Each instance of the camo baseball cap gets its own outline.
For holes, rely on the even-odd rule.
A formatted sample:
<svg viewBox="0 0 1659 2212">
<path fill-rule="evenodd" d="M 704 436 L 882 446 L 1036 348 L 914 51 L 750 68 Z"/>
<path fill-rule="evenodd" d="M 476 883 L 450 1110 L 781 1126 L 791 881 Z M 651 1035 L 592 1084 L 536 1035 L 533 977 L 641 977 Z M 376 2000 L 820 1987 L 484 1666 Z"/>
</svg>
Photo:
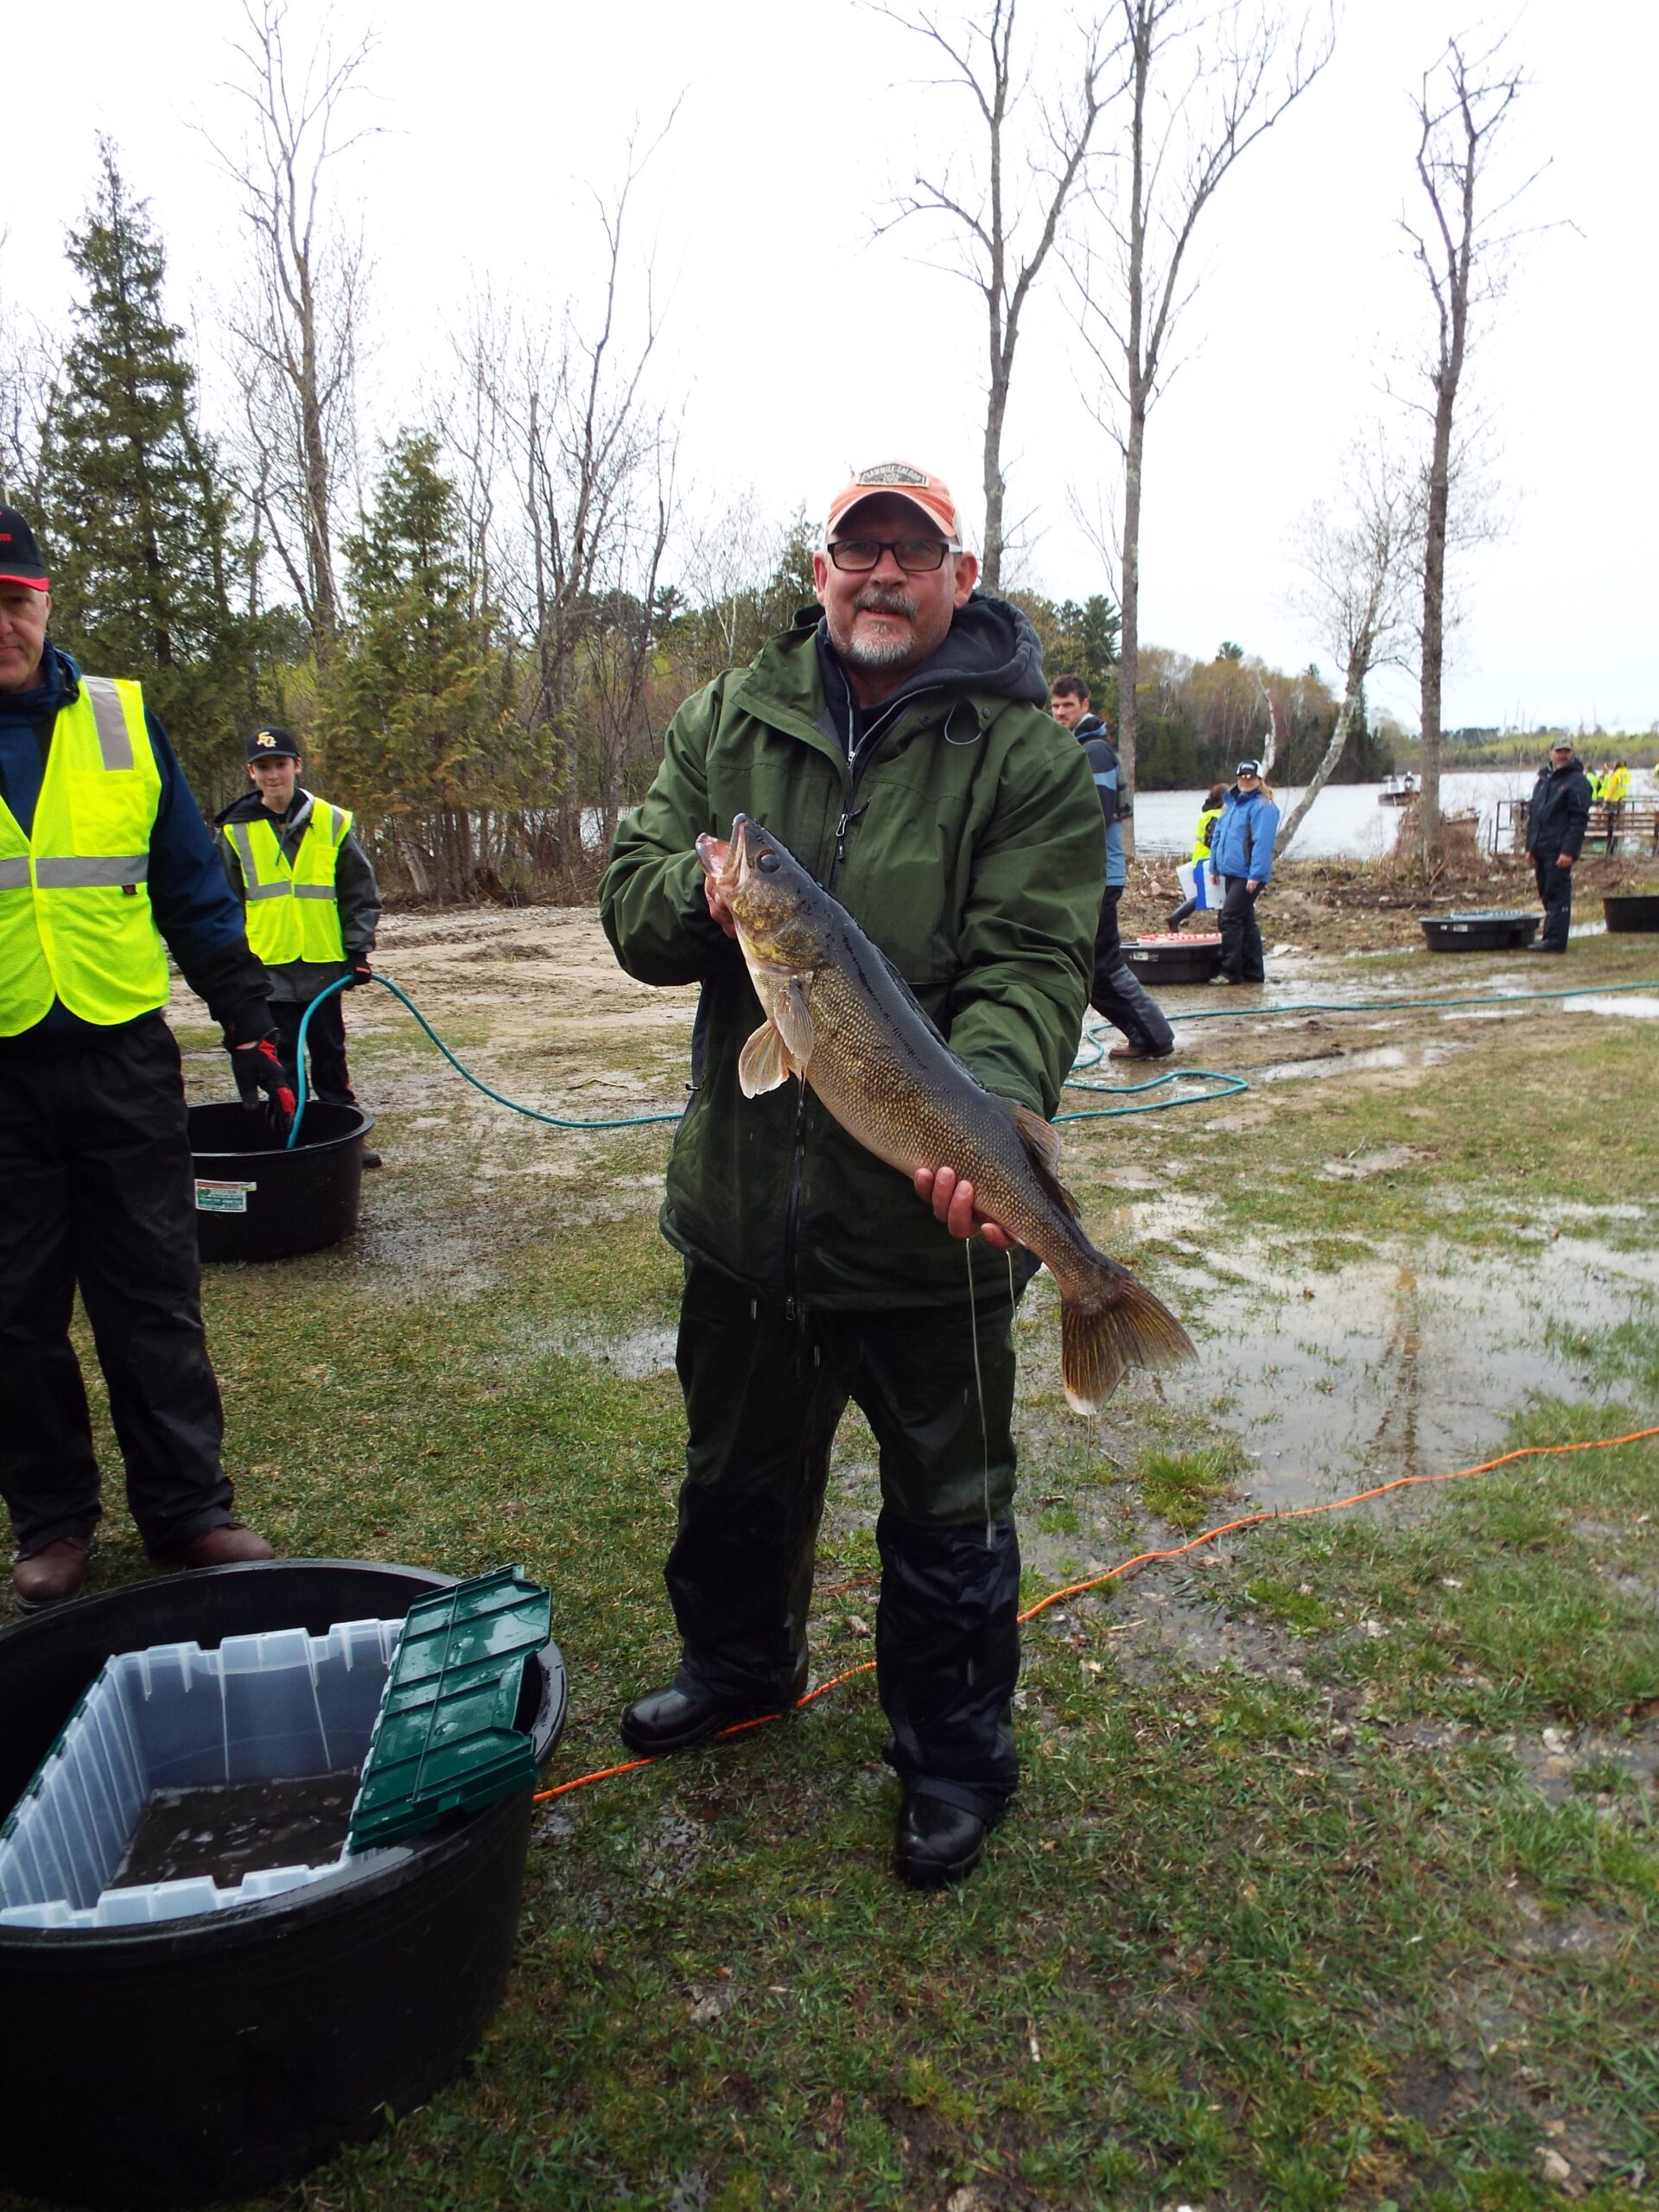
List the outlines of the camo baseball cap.
<svg viewBox="0 0 1659 2212">
<path fill-rule="evenodd" d="M 826 543 L 849 512 L 862 500 L 882 494 L 901 498 L 917 509 L 926 520 L 944 532 L 952 547 L 960 549 L 963 542 L 960 524 L 952 495 L 944 480 L 925 470 L 902 461 L 889 461 L 862 469 L 836 495 L 830 504 L 825 527 Z"/>
</svg>

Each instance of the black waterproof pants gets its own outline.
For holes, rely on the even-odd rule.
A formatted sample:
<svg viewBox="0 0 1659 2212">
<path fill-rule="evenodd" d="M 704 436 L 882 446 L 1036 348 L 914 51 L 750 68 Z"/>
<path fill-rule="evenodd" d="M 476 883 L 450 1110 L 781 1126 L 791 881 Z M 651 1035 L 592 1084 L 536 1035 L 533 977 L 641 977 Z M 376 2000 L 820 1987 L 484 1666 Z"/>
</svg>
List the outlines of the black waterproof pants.
<svg viewBox="0 0 1659 2212">
<path fill-rule="evenodd" d="M 888 1755 L 906 1786 L 988 1816 L 1008 1797 L 1018 1777 L 1008 1712 L 1019 1669 L 1019 1549 L 1009 1509 L 1016 1478 L 1011 1421 L 1015 1369 L 1007 1277 L 1001 1256 L 976 1249 L 976 1329 L 968 1307 L 810 1315 L 798 1323 L 706 1267 L 688 1266 L 677 1359 L 688 1414 L 688 1467 L 665 1580 L 683 1643 L 683 1675 L 742 1702 L 786 1704 L 804 1687 L 815 1546 L 836 1427 L 850 1396 L 861 1408 L 879 1442 L 882 1504 L 875 1534 L 883 1571 L 876 1628 L 877 1684 L 892 1735 Z"/>
<path fill-rule="evenodd" d="M 1539 945 L 1563 952 L 1567 949 L 1571 915 L 1573 868 L 1558 866 L 1558 855 L 1554 852 L 1534 854 L 1535 874 L 1539 897 L 1545 911 Z"/>
<path fill-rule="evenodd" d="M 1235 982 L 1260 982 L 1265 980 L 1263 945 L 1255 908 L 1261 890 L 1250 891 L 1245 876 L 1224 876 L 1224 897 L 1219 913 L 1218 926 L 1222 942 L 1221 973 Z"/>
<path fill-rule="evenodd" d="M 67 1535 L 89 1536 L 101 1513 L 85 1387 L 68 1333 L 77 1284 L 93 1334 L 125 1469 L 129 1505 L 148 1551 L 159 1560 L 231 1518 L 232 1491 L 219 1459 L 223 1415 L 201 1323 L 193 1178 L 178 1046 L 159 1014 L 79 1048 L 38 1057 L 0 1052 L 0 1487 L 23 1556 Z"/>
<path fill-rule="evenodd" d="M 1122 950 L 1117 910 L 1123 887 L 1112 886 L 1104 892 L 1098 921 L 1090 1004 L 1122 1032 L 1129 1043 L 1144 1052 L 1161 1056 L 1173 1051 L 1174 1036 L 1168 1022 L 1128 964 Z"/>
<path fill-rule="evenodd" d="M 308 1061 L 308 1095 L 327 1103 L 356 1103 L 347 1067 L 341 993 L 338 992 L 316 1004 L 305 1035 Z M 270 1011 L 279 1041 L 279 1051 L 291 1083 L 297 1081 L 299 1031 L 307 1009 L 305 1002 L 273 1000 Z"/>
</svg>

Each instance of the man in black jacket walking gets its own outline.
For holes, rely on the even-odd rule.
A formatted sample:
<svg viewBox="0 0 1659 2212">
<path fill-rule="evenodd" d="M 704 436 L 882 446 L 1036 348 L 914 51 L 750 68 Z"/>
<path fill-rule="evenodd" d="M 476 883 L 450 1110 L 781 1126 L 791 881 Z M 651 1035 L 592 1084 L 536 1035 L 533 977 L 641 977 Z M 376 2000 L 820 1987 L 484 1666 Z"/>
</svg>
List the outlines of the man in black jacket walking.
<svg viewBox="0 0 1659 2212">
<path fill-rule="evenodd" d="M 1554 744 L 1548 762 L 1539 772 L 1529 808 L 1527 853 L 1534 866 L 1538 892 L 1545 911 L 1541 938 L 1529 950 L 1546 953 L 1566 953 L 1571 915 L 1572 868 L 1580 855 L 1589 817 L 1592 798 L 1590 781 L 1570 742 L 1564 739 Z"/>
</svg>

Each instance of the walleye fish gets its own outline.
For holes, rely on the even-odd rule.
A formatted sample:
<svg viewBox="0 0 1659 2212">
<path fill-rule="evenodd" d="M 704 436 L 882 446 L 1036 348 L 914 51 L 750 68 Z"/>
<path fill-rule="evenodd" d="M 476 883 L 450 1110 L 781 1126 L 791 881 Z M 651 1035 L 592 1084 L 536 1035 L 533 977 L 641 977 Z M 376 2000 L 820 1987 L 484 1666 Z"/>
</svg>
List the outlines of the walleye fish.
<svg viewBox="0 0 1659 2212">
<path fill-rule="evenodd" d="M 746 1043 L 739 1064 L 740 1087 L 749 1098 L 780 1087 L 791 1074 L 810 1085 L 832 1116 L 866 1149 L 906 1175 L 948 1165 L 974 1186 L 976 1209 L 1040 1256 L 1053 1274 L 1062 1294 L 1062 1376 L 1068 1403 L 1078 1413 L 1096 1412 L 1130 1364 L 1159 1368 L 1192 1356 L 1193 1347 L 1178 1320 L 1119 1263 L 1095 1249 L 1080 1227 L 1074 1202 L 1057 1178 L 1059 1137 L 1039 1114 L 987 1090 L 949 1046 L 879 948 L 774 836 L 740 814 L 728 842 L 705 835 L 696 841 L 700 861 L 730 906 L 747 967 L 766 1018 Z"/>
</svg>

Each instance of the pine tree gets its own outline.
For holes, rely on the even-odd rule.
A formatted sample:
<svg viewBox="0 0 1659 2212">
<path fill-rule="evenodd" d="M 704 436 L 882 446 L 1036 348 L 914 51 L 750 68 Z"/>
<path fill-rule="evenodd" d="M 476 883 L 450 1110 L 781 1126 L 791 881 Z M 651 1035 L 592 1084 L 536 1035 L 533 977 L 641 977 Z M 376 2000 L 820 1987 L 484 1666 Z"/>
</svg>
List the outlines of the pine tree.
<svg viewBox="0 0 1659 2212">
<path fill-rule="evenodd" d="M 67 256 L 86 291 L 73 310 L 76 333 L 48 408 L 41 459 L 42 520 L 53 581 L 53 638 L 92 672 L 137 677 L 204 797 L 235 784 L 238 730 L 257 715 L 251 625 L 232 613 L 229 592 L 238 554 L 232 536 L 232 497 L 196 420 L 195 372 L 183 352 L 184 334 L 163 313 L 164 252 L 143 203 L 130 196 L 110 140 L 99 140 L 100 178 L 82 230 L 72 235 Z"/>
<path fill-rule="evenodd" d="M 330 664 L 320 703 L 319 727 L 332 787 L 350 802 L 392 817 L 401 850 L 420 887 L 444 898 L 464 895 L 477 868 L 473 810 L 516 798 L 504 781 L 502 752 L 507 733 L 490 609 L 479 603 L 465 554 L 460 508 L 454 486 L 437 467 L 438 442 L 430 435 L 405 433 L 393 444 L 361 532 L 346 540 L 353 619 L 343 651 Z"/>
</svg>

